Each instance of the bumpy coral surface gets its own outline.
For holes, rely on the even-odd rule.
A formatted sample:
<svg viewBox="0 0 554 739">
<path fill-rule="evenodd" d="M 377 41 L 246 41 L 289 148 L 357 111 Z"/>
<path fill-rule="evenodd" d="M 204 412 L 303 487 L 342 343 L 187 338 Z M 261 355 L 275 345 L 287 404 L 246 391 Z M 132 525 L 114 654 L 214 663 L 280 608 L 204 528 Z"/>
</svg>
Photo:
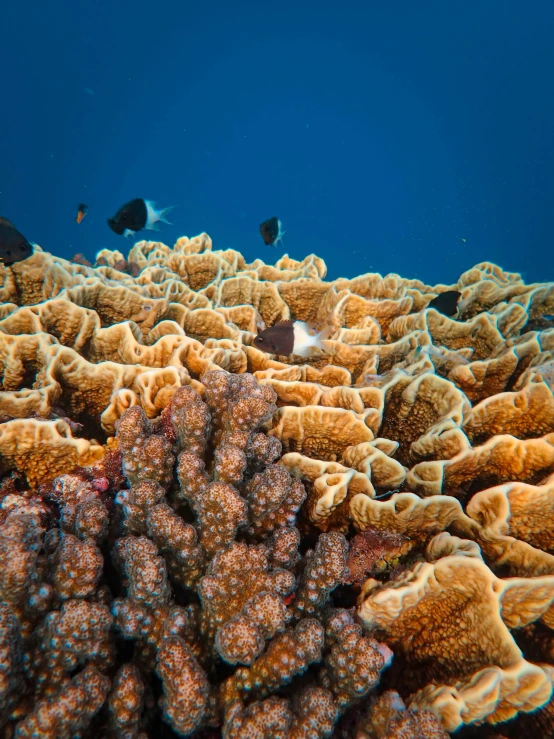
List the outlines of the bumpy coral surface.
<svg viewBox="0 0 554 739">
<path fill-rule="evenodd" d="M 485 262 L 465 272 L 454 285 L 431 286 L 393 274 L 325 281 L 326 265 L 313 254 L 299 263 L 285 256 L 274 265 L 247 263 L 237 251 L 214 251 L 208 235 L 180 239 L 172 249 L 157 242 L 137 242 L 128 255 L 102 250 L 94 267 L 57 258 L 38 249 L 28 261 L 0 267 L 0 497 L 0 729 L 19 736 L 156 736 L 161 722 L 179 736 L 270 737 L 441 737 L 471 724 L 472 736 L 516 735 L 552 729 L 554 669 L 554 326 L 554 283 L 526 285 L 520 277 Z M 306 359 L 266 355 L 252 345 L 257 331 L 290 317 L 332 329 L 329 348 Z M 446 288 L 462 292 L 458 313 L 450 319 L 427 305 Z"/>
</svg>

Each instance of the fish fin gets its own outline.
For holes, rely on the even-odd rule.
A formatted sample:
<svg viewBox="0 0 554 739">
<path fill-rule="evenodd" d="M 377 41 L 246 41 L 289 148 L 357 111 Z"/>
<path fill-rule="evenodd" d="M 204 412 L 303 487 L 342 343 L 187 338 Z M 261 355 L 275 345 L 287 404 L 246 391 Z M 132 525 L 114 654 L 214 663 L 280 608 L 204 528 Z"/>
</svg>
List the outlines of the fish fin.
<svg viewBox="0 0 554 739">
<path fill-rule="evenodd" d="M 150 224 L 145 227 L 147 230 L 158 231 L 160 231 L 160 228 L 157 221 L 154 222 Z"/>
<path fill-rule="evenodd" d="M 292 355 L 307 358 L 312 357 L 317 355 L 316 346 L 307 346 L 299 350 L 297 349 Z"/>
</svg>

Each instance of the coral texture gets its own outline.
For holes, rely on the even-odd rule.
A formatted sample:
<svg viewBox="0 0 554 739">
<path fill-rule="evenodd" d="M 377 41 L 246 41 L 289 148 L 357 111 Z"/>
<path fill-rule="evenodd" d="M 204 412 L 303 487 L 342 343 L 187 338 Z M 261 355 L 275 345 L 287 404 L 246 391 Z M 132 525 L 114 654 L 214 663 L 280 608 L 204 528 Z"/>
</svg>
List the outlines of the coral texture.
<svg viewBox="0 0 554 739">
<path fill-rule="evenodd" d="M 526 285 L 520 276 L 484 262 L 463 273 L 455 284 L 432 286 L 394 274 L 325 281 L 325 262 L 311 254 L 300 262 L 284 256 L 273 265 L 246 261 L 236 250 L 214 250 L 207 234 L 167 245 L 141 240 L 126 255 L 102 249 L 93 267 L 81 259 L 68 262 L 37 249 L 30 259 L 0 269 L 0 613 L 0 730 L 16 736 L 155 736 L 162 721 L 179 736 L 267 737 L 444 737 L 471 724 L 476 737 L 515 736 L 552 729 L 554 669 L 554 368 L 554 283 Z M 264 354 L 252 345 L 257 331 L 289 318 L 330 329 L 329 349 L 305 359 Z M 457 315 L 448 318 L 427 305 L 447 288 L 462 292 Z"/>
</svg>

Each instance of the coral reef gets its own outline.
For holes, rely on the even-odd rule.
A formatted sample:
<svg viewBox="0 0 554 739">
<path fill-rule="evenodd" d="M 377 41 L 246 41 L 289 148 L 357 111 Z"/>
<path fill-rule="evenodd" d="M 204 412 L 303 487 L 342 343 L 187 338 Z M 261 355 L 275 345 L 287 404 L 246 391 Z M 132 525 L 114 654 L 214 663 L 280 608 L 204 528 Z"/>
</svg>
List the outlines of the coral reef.
<svg viewBox="0 0 554 739">
<path fill-rule="evenodd" d="M 553 283 L 526 285 L 520 277 L 484 262 L 462 274 L 456 284 L 431 286 L 393 274 L 325 281 L 326 265 L 312 254 L 300 263 L 285 256 L 273 265 L 246 263 L 238 251 L 214 251 L 207 234 L 167 245 L 141 241 L 127 255 L 103 249 L 92 267 L 82 257 L 69 262 L 37 249 L 30 259 L 0 269 L 0 548 L 0 728 L 10 736 L 158 736 L 160 724 L 172 735 L 242 739 L 249 737 L 445 737 L 461 729 L 482 738 L 552 731 L 554 668 L 554 397 Z M 332 329 L 329 351 L 305 359 L 265 355 L 252 345 L 257 331 L 289 317 Z M 458 314 L 450 319 L 427 305 L 446 288 L 462 292 Z"/>
</svg>

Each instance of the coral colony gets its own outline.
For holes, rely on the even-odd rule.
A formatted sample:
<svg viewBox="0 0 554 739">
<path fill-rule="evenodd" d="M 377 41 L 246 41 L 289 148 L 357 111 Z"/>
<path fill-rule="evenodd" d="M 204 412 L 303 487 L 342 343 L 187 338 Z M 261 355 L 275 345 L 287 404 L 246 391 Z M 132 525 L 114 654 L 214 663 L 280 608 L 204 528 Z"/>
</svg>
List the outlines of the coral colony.
<svg viewBox="0 0 554 739">
<path fill-rule="evenodd" d="M 36 249 L 32 257 L 0 269 L 0 732 L 11 739 L 194 737 L 198 739 L 383 739 L 418 738 L 554 736 L 554 623 L 554 284 L 524 284 L 521 277 L 484 262 L 463 274 L 455 285 L 430 286 L 392 274 L 326 281 L 324 261 L 312 255 L 300 262 L 284 257 L 274 265 L 247 263 L 236 250 L 214 251 L 208 235 L 181 239 L 173 247 L 141 241 L 127 255 L 103 250 L 92 267 L 82 256 L 70 262 Z M 304 357 L 270 355 L 254 345 L 256 335 L 281 321 L 300 321 L 326 334 L 326 348 Z M 449 290 L 459 293 L 445 315 L 435 298 Z"/>
</svg>

